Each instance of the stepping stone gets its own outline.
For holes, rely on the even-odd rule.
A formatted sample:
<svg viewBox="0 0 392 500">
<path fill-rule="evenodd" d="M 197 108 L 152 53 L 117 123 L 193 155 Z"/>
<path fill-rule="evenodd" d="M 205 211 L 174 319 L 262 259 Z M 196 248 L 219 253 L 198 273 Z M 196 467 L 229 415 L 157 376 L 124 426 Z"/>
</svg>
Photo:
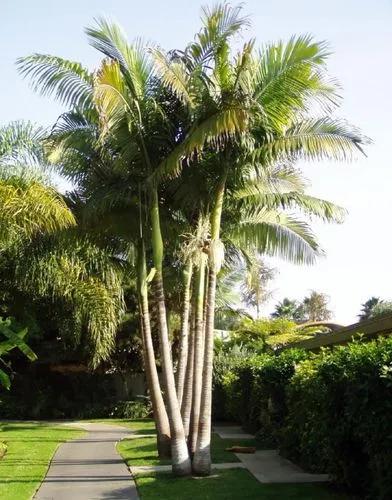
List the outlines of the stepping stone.
<svg viewBox="0 0 392 500">
<path fill-rule="evenodd" d="M 89 431 L 86 436 L 60 445 L 53 458 L 46 476 L 34 498 L 36 500 L 139 500 L 135 483 L 124 462 L 116 450 L 116 443 L 128 435 L 131 431 L 124 427 L 102 424 L 83 423 L 72 425 Z"/>
<path fill-rule="evenodd" d="M 301 468 L 297 466 L 290 461 L 280 456 L 277 450 L 259 450 L 254 454 L 242 454 L 236 453 L 236 455 L 250 472 L 262 483 L 303 483 L 328 482 L 330 478 L 327 474 L 313 474 L 304 472 Z"/>
<path fill-rule="evenodd" d="M 220 437 L 224 439 L 254 439 L 255 437 L 254 435 L 250 434 L 244 432 L 240 426 L 215 426 L 214 428 L 214 432 Z"/>
</svg>

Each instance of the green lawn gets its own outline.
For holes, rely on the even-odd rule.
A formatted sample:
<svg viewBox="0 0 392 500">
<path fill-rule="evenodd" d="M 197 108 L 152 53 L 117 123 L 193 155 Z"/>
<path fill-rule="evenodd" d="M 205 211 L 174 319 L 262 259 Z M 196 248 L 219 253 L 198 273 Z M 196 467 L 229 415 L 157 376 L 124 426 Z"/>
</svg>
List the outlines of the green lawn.
<svg viewBox="0 0 392 500">
<path fill-rule="evenodd" d="M 184 478 L 175 478 L 169 473 L 151 473 L 137 474 L 135 478 L 141 500 L 212 500 L 235 500 L 239 499 L 264 500 L 348 500 L 347 496 L 335 492 L 325 485 L 303 484 L 260 484 L 246 469 L 232 469 L 230 470 L 215 470 L 212 476 L 205 478 L 188 477 Z M 155 436 L 144 438 L 126 439 L 117 444 L 117 449 L 129 466 L 151 465 L 165 465 L 170 464 L 170 460 L 160 460 L 157 453 Z M 212 445 L 212 459 L 214 463 L 239 462 L 234 453 L 225 451 L 225 449 L 234 445 L 241 446 L 258 446 L 257 441 L 250 439 L 223 439 L 213 434 Z M 125 421 L 126 425 L 140 434 L 146 434 L 148 430 L 153 433 L 153 421 L 138 420 L 140 421 Z M 124 425 L 124 421 L 116 420 L 117 424 Z"/>
<path fill-rule="evenodd" d="M 81 436 L 85 432 L 47 424 L 34 422 L 0 423 L 0 441 L 5 442 L 7 446 L 6 454 L 0 461 L 0 500 L 29 500 L 35 492 L 45 475 L 50 461 L 59 443 Z"/>
<path fill-rule="evenodd" d="M 325 486 L 306 484 L 260 484 L 246 469 L 216 470 L 213 475 L 207 478 L 175 478 L 169 474 L 150 474 L 136 477 L 137 486 L 141 500 L 237 500 L 241 499 L 256 500 L 349 500 L 345 497 L 328 490 Z"/>
<path fill-rule="evenodd" d="M 170 464 L 170 460 L 160 460 L 157 452 L 155 435 L 150 438 L 137 438 L 125 439 L 118 443 L 117 448 L 119 452 L 123 457 L 128 465 L 165 465 Z M 214 434 L 212 438 L 212 459 L 213 463 L 240 462 L 234 453 L 226 451 L 224 449 L 234 445 L 241 446 L 257 446 L 256 441 L 251 439 L 221 439 L 218 435 Z"/>
<path fill-rule="evenodd" d="M 123 419 L 93 419 L 86 422 L 91 422 L 102 423 L 110 425 L 118 425 L 122 426 L 127 427 L 133 430 L 135 434 L 149 434 L 153 435 L 157 433 L 156 432 L 154 422 L 152 419 L 137 419 L 133 420 Z"/>
</svg>

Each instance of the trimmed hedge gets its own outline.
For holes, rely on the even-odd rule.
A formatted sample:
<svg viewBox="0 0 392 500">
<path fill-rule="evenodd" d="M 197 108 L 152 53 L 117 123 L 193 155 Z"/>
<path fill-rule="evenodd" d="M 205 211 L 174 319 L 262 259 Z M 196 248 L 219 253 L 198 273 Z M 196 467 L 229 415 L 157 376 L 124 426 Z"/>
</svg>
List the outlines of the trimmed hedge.
<svg viewBox="0 0 392 500">
<path fill-rule="evenodd" d="M 279 355 L 262 355 L 241 360 L 233 359 L 232 366 L 218 367 L 215 382 L 215 388 L 221 410 L 227 419 L 240 421 L 246 430 L 256 432 L 266 445 L 278 446 L 283 454 L 308 470 L 328 473 L 340 484 L 362 497 L 385 500 L 392 498 L 392 339 L 383 339 L 366 343 L 355 342 L 345 347 L 336 347 L 316 355 L 294 350 L 285 351 Z"/>
</svg>

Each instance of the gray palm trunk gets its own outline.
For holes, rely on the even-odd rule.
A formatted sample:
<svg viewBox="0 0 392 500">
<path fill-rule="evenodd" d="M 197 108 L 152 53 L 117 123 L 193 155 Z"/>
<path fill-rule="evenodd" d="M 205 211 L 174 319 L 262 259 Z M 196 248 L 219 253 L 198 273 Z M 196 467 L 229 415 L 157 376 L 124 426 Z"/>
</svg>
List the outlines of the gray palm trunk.
<svg viewBox="0 0 392 500">
<path fill-rule="evenodd" d="M 138 249 L 138 285 L 139 303 L 140 319 L 142 338 L 144 363 L 145 371 L 157 433 L 157 442 L 158 452 L 160 457 L 170 457 L 171 453 L 171 445 L 169 421 L 163 399 L 157 370 L 154 350 L 151 333 L 150 315 L 149 310 L 145 253 L 143 241 L 141 240 Z"/>
<path fill-rule="evenodd" d="M 195 306 L 192 307 L 188 345 L 188 351 L 186 371 L 181 409 L 185 435 L 186 439 L 188 440 L 190 429 L 190 424 L 191 410 L 193 398 L 193 385 L 194 363 L 194 352 L 195 330 Z"/>
<path fill-rule="evenodd" d="M 157 434 L 157 443 L 158 453 L 160 458 L 169 458 L 171 455 L 171 443 L 169 422 L 161 391 L 159 379 L 157 371 L 153 344 L 151 335 L 151 331 L 148 310 L 148 302 L 143 300 L 144 304 L 140 306 L 141 311 L 142 335 L 143 349 L 144 365 L 147 382 Z"/>
<path fill-rule="evenodd" d="M 213 360 L 214 330 L 214 316 L 216 288 L 216 274 L 215 270 L 210 268 L 209 272 L 208 287 L 208 298 L 206 316 L 205 341 L 204 350 L 204 360 L 202 378 L 202 391 L 200 405 L 199 423 L 196 447 L 194 452 L 192 466 L 195 473 L 199 475 L 209 475 L 211 471 L 211 453 L 210 449 L 211 437 L 211 423 L 212 391 Z"/>
<path fill-rule="evenodd" d="M 191 472 L 191 463 L 184 431 L 180 407 L 178 403 L 171 351 L 171 344 L 169 338 L 167 322 L 165 299 L 162 273 L 163 253 L 163 244 L 160 223 L 158 193 L 156 187 L 150 191 L 151 197 L 151 206 L 150 215 L 151 219 L 153 259 L 155 270 L 154 282 L 155 290 L 155 298 L 158 309 L 158 328 L 160 344 L 162 368 L 164 382 L 166 393 L 166 404 L 170 427 L 172 460 L 172 470 L 175 475 L 189 475 Z"/>
<path fill-rule="evenodd" d="M 185 378 L 188 359 L 189 329 L 190 301 L 193 263 L 189 260 L 184 270 L 184 283 L 183 306 L 181 322 L 181 328 L 179 352 L 177 372 L 177 394 L 180 407 L 182 406 Z"/>
<path fill-rule="evenodd" d="M 158 326 L 160 338 L 162 369 L 166 390 L 166 397 L 167 411 L 169 420 L 171 437 L 172 470 L 175 475 L 189 475 L 191 471 L 191 464 L 188 451 L 180 409 L 177 397 L 169 337 L 168 333 L 163 283 L 161 274 L 157 272 L 154 279 L 155 289 L 155 297 L 158 308 Z"/>
<path fill-rule="evenodd" d="M 211 454 L 210 450 L 211 436 L 212 378 L 213 374 L 214 332 L 215 303 L 217 272 L 219 271 L 223 257 L 223 248 L 220 239 L 220 231 L 221 219 L 227 172 L 225 173 L 217 190 L 214 206 L 211 216 L 211 240 L 210 244 L 208 266 L 209 266 L 208 279 L 207 299 L 203 361 L 202 382 L 202 391 L 200 404 L 199 423 L 196 447 L 194 451 L 192 465 L 194 473 L 201 475 L 209 475 L 211 471 Z"/>
<path fill-rule="evenodd" d="M 202 388 L 202 379 L 204 348 L 204 313 L 205 276 L 206 256 L 202 253 L 196 275 L 196 298 L 194 350 L 193 381 L 193 386 L 192 391 L 193 395 L 192 404 L 189 439 L 188 439 L 191 456 L 196 448 L 199 425 L 200 404 Z"/>
</svg>

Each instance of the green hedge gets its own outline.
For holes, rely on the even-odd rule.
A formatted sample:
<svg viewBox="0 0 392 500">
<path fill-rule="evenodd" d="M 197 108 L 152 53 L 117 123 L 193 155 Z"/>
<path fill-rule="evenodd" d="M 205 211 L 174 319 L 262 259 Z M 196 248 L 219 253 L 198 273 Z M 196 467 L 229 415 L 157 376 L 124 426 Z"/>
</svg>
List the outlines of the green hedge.
<svg viewBox="0 0 392 500">
<path fill-rule="evenodd" d="M 215 382 L 215 393 L 219 395 L 220 414 L 231 420 L 239 420 L 246 430 L 256 432 L 266 445 L 278 446 L 283 454 L 308 470 L 328 473 L 339 483 L 362 497 L 387 500 L 392 497 L 392 338 L 364 343 L 353 343 L 348 346 L 326 350 L 317 355 L 292 350 L 286 351 L 279 355 L 264 355 L 233 361 L 231 366 L 218 367 Z M 218 355 L 218 364 L 223 362 Z"/>
</svg>

